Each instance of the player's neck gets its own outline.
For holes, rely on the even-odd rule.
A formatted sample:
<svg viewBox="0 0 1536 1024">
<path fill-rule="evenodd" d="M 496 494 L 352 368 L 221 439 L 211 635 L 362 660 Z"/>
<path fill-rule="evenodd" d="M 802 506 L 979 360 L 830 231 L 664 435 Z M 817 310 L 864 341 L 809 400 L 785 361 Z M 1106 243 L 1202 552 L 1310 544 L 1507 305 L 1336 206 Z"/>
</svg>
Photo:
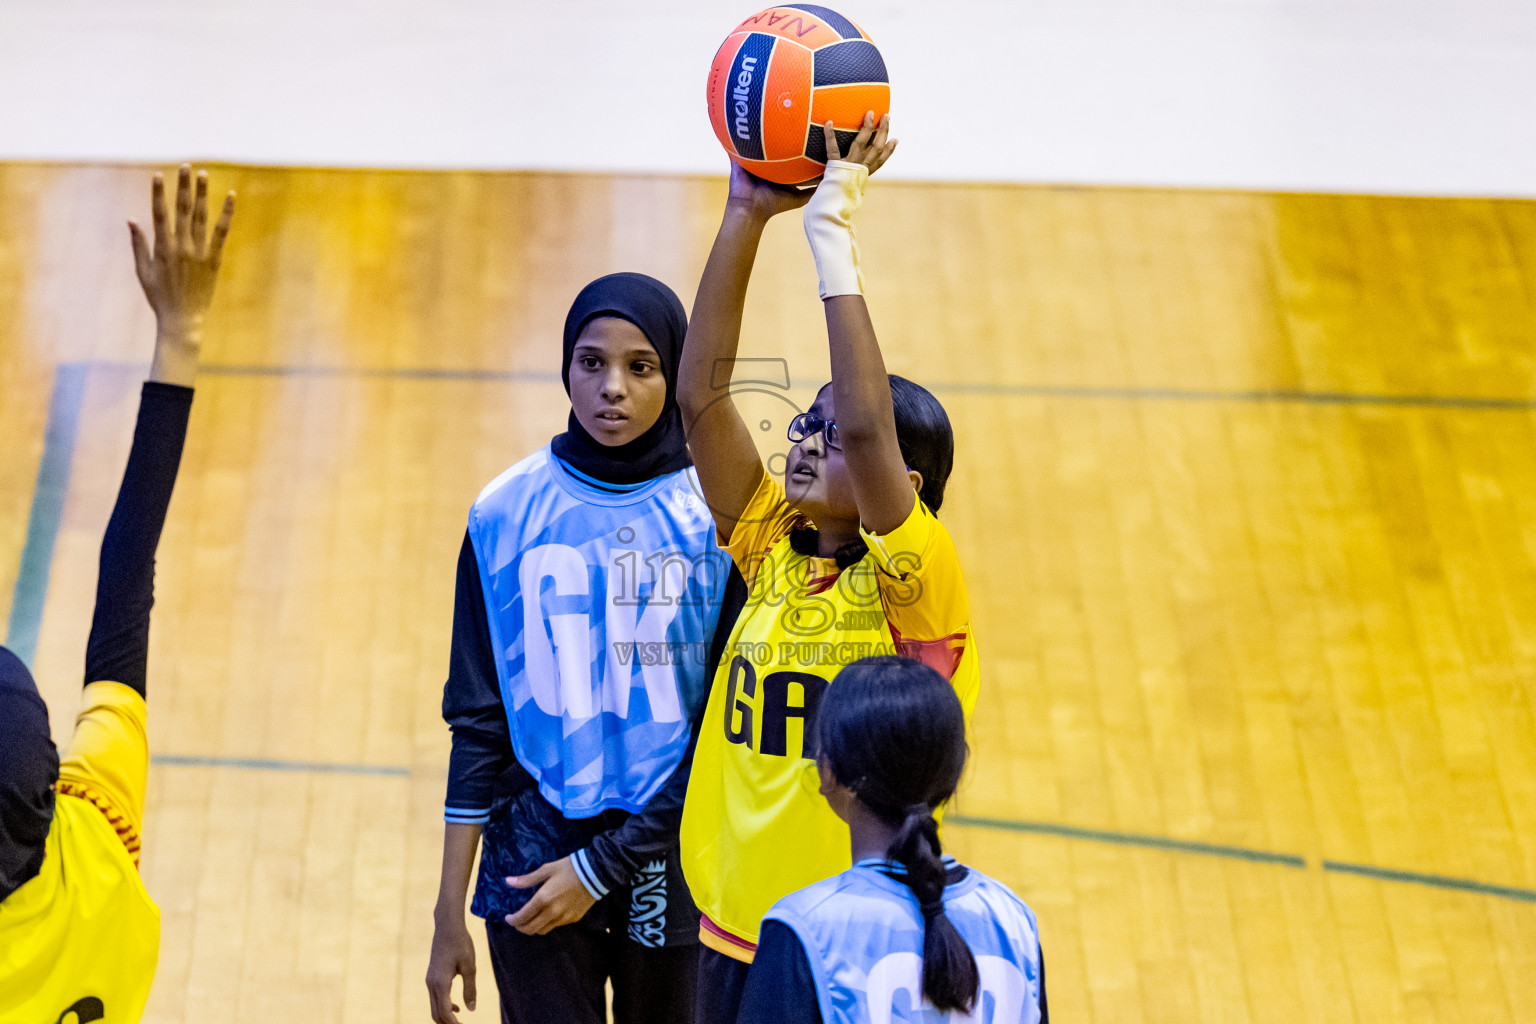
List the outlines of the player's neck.
<svg viewBox="0 0 1536 1024">
<path fill-rule="evenodd" d="M 816 521 L 817 533 L 817 552 L 820 557 L 831 558 L 844 547 L 861 539 L 859 528 L 859 521 L 856 517 L 849 520 L 844 520 L 828 518 Z"/>
<path fill-rule="evenodd" d="M 884 859 L 899 831 L 898 827 L 889 825 L 876 816 L 859 802 L 855 800 L 849 810 L 848 820 L 853 863 L 870 858 Z"/>
</svg>

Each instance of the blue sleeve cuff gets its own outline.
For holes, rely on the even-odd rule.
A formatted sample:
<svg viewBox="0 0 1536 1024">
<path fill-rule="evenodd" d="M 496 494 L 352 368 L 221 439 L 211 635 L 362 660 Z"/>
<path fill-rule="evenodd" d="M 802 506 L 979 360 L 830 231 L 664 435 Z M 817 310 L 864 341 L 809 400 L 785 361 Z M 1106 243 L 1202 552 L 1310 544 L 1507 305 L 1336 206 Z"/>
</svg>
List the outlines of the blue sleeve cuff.
<svg viewBox="0 0 1536 1024">
<path fill-rule="evenodd" d="M 578 878 L 589 893 L 595 899 L 602 899 L 609 891 L 598 879 L 590 864 L 586 849 L 581 849 L 570 855 L 570 860 Z"/>
<path fill-rule="evenodd" d="M 490 808 L 462 808 L 449 805 L 444 808 L 444 822 L 452 824 L 484 824 L 488 821 L 490 814 Z"/>
</svg>

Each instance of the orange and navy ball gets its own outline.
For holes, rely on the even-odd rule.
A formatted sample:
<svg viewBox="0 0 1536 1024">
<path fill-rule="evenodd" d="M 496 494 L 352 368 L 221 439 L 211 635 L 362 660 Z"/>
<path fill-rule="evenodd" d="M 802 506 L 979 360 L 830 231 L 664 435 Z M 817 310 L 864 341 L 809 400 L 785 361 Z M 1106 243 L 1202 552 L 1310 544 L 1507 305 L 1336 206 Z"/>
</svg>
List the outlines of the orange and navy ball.
<svg viewBox="0 0 1536 1024">
<path fill-rule="evenodd" d="M 760 177 L 782 184 L 802 183 L 821 174 L 827 157 L 822 124 L 831 119 L 844 152 L 870 110 L 878 120 L 888 112 L 890 92 L 885 64 L 878 49 L 858 25 L 828 8 L 806 4 L 786 4 L 769 8 L 744 20 L 727 38 L 714 58 L 708 81 L 708 108 L 713 130 L 733 161 Z"/>
</svg>

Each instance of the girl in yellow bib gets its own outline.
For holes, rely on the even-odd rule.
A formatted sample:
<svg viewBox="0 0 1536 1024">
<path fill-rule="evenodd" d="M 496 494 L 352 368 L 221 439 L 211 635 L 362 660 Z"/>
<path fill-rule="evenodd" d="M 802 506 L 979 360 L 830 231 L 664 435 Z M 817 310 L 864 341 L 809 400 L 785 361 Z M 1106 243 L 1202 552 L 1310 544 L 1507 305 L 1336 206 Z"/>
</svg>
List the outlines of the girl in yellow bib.
<svg viewBox="0 0 1536 1024">
<path fill-rule="evenodd" d="M 138 277 L 158 320 L 155 351 L 121 488 L 103 541 L 94 614 L 86 653 L 85 690 L 75 732 L 62 762 L 51 740 L 46 707 L 22 658 L 0 646 L 0 1024 L 132 1024 L 140 1019 L 155 971 L 159 945 L 159 912 L 137 873 L 149 755 L 146 732 L 146 668 L 155 553 L 178 470 L 192 401 L 202 328 L 234 206 L 231 192 L 210 240 L 207 234 L 206 175 L 197 176 L 195 199 L 190 166 L 182 165 L 172 226 L 158 174 L 153 187 L 154 238 L 152 249 L 136 225 L 130 225 Z"/>
<path fill-rule="evenodd" d="M 744 574 L 751 592 L 721 660 L 703 720 L 681 830 L 683 868 L 702 915 L 698 1022 L 733 1021 L 763 915 L 779 898 L 850 867 L 848 828 L 819 798 L 809 737 L 819 699 L 843 665 L 864 656 L 895 653 L 923 661 L 953 684 L 969 717 L 979 680 L 967 595 L 952 539 L 936 516 L 952 464 L 953 440 L 947 415 L 928 390 L 886 371 L 864 297 L 851 218 L 861 203 L 868 176 L 890 157 L 889 118 L 876 127 L 871 114 L 843 159 L 833 159 L 815 192 L 771 185 L 733 166 L 726 212 L 702 278 L 682 359 L 678 396 L 703 491 L 713 511 L 721 542 Z M 829 338 L 832 378 L 807 412 L 793 419 L 783 482 L 767 473 L 729 390 L 747 286 L 763 227 L 772 216 L 803 206 L 805 228 L 817 265 Z M 828 154 L 842 152 L 830 126 L 826 128 Z"/>
</svg>

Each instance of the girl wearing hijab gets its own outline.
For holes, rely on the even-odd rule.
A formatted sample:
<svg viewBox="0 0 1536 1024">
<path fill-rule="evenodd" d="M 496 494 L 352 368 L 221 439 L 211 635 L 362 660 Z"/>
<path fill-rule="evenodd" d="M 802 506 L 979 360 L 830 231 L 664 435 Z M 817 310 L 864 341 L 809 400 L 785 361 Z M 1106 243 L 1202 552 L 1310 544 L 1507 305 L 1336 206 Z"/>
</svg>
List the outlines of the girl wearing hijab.
<svg viewBox="0 0 1536 1024">
<path fill-rule="evenodd" d="M 453 735 L 445 820 L 444 858 L 427 986 L 437 1024 L 455 1024 L 452 978 L 462 975 L 465 1006 L 475 1009 L 475 957 L 463 910 L 476 846 L 485 839 L 471 911 L 484 918 L 504 1022 L 606 1022 L 605 982 L 612 981 L 614 1019 L 621 1024 L 691 1020 L 696 971 L 698 918 L 677 861 L 677 836 L 697 722 L 703 710 L 730 571 L 688 454 L 674 387 L 687 324 L 682 304 L 669 287 L 645 275 L 624 272 L 593 281 L 577 296 L 564 325 L 562 375 L 572 406 L 566 431 L 489 483 L 474 504 L 459 559 L 451 661 L 442 708 Z M 746 593 L 735 578 L 736 607 Z"/>
<path fill-rule="evenodd" d="M 234 194 L 229 194 L 210 237 L 207 228 L 207 175 L 184 164 L 179 170 L 174 208 L 168 209 L 163 178 L 156 174 L 152 188 L 153 242 L 134 223 L 129 226 L 137 276 L 156 319 L 156 340 L 149 376 L 142 387 L 130 452 L 101 547 L 94 608 L 84 661 L 84 686 L 75 728 L 62 759 L 50 738 L 48 710 L 28 667 L 16 653 L 0 646 L 0 1022 L 65 1021 L 134 1024 L 140 1020 L 155 975 L 160 942 L 160 913 L 138 873 L 150 760 L 147 732 L 148 653 L 157 551 L 182 457 L 209 308 L 233 214 Z"/>
</svg>

